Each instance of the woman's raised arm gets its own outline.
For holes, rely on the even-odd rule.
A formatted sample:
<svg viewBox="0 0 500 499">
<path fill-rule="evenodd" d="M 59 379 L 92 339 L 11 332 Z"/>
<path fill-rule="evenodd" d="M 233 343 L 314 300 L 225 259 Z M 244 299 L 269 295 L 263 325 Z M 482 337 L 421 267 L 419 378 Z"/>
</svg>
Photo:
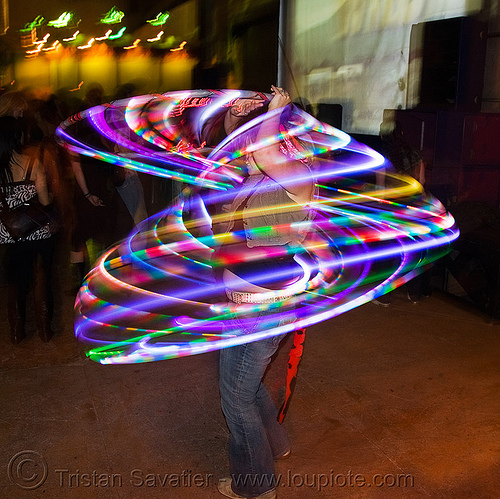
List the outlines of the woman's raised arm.
<svg viewBox="0 0 500 499">
<path fill-rule="evenodd" d="M 281 185 L 297 203 L 307 203 L 312 200 L 314 185 L 314 180 L 311 172 L 307 165 L 298 160 L 289 158 L 281 149 L 280 142 L 275 142 L 269 145 L 259 147 L 252 155 L 257 167 L 264 173 Z M 273 97 L 269 104 L 268 112 L 274 111 L 262 123 L 257 134 L 257 142 L 262 143 L 269 137 L 280 133 L 280 115 L 291 102 L 288 92 L 278 87 L 272 86 Z"/>
</svg>

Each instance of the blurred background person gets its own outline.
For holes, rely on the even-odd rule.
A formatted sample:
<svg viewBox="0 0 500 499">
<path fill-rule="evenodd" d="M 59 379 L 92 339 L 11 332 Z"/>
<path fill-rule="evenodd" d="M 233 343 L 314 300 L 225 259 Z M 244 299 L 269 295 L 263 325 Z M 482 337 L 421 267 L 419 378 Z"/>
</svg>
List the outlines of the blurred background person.
<svg viewBox="0 0 500 499">
<path fill-rule="evenodd" d="M 404 138 L 402 126 L 399 121 L 390 122 L 385 121 L 380 124 L 380 136 L 382 144 L 381 151 L 384 156 L 389 160 L 397 173 L 410 176 L 416 179 L 421 185 L 425 187 L 425 164 L 419 150 L 409 145 Z M 426 271 L 418 275 L 406 283 L 407 299 L 413 303 L 418 303 L 423 297 L 427 297 L 431 294 L 430 281 L 430 271 Z M 391 298 L 392 292 L 376 297 L 372 302 L 383 307 L 389 307 L 391 303 Z M 385 181 L 377 181 L 382 184 Z"/>
<path fill-rule="evenodd" d="M 92 264 L 102 252 L 112 243 L 126 236 L 133 227 L 132 217 L 117 191 L 120 186 L 124 186 L 122 194 L 129 200 L 133 182 L 125 184 L 127 179 L 125 169 L 85 155 L 73 155 L 71 157 L 72 172 L 74 176 L 73 193 L 73 223 L 71 234 L 70 262 L 73 267 L 74 281 L 69 293 L 76 293 Z M 80 110 L 84 110 L 102 104 L 104 97 L 103 87 L 97 83 L 92 83 L 88 87 Z M 112 152 L 112 145 L 100 136 L 96 136 L 95 131 L 87 124 L 82 121 L 79 125 L 85 140 L 99 148 L 105 147 Z"/>
<path fill-rule="evenodd" d="M 40 337 L 44 341 L 49 341 L 54 334 L 51 326 L 54 304 L 52 286 L 52 272 L 53 240 L 48 224 L 23 239 L 15 241 L 0 222 L 0 244 L 5 245 L 4 262 L 9 289 L 8 311 L 12 343 L 19 344 L 26 336 L 25 328 L 26 316 L 26 300 L 32 281 L 34 267 L 39 256 L 42 261 L 37 274 L 35 292 L 35 316 Z M 23 146 L 23 129 L 19 120 L 11 116 L 0 117 L 0 187 L 9 207 L 13 207 L 37 197 L 39 202 L 44 206 L 49 205 L 51 200 L 47 185 L 44 169 L 33 151 Z"/>
</svg>

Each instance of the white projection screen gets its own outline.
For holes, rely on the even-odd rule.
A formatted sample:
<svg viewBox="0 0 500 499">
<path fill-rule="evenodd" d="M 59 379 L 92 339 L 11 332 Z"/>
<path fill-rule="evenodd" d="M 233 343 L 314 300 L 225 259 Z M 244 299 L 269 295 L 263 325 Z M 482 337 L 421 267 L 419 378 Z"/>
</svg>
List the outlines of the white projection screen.
<svg viewBox="0 0 500 499">
<path fill-rule="evenodd" d="M 350 133 L 369 134 L 378 134 L 384 109 L 404 109 L 412 107 L 412 89 L 418 88 L 418 81 L 412 81 L 418 73 L 419 58 L 413 54 L 410 62 L 410 35 L 414 24 L 441 19 L 477 14 L 482 8 L 483 0 L 282 0 L 286 13 L 285 27 L 282 32 L 285 39 L 281 79 L 296 97 L 300 97 L 312 105 L 314 111 L 316 104 L 337 104 L 342 106 L 342 129 Z"/>
</svg>

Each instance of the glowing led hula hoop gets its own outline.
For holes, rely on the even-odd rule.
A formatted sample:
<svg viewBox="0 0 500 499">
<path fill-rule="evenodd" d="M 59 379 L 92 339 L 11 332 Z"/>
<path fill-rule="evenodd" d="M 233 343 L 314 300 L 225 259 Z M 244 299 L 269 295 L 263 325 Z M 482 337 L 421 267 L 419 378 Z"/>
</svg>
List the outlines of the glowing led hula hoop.
<svg viewBox="0 0 500 499">
<path fill-rule="evenodd" d="M 184 182 L 188 186 L 170 207 L 139 224 L 129 237 L 103 254 L 80 288 L 75 305 L 75 332 L 91 359 L 103 363 L 145 362 L 196 354 L 278 335 L 337 316 L 407 282 L 447 252 L 459 233 L 450 214 L 412 178 L 395 173 L 382 155 L 295 107 L 283 114 L 279 132 L 257 143 L 254 130 L 273 113 L 259 114 L 218 143 L 209 143 L 210 129 L 240 99 L 255 97 L 255 92 L 231 90 L 211 91 L 200 90 L 141 96 L 91 108 L 61 124 L 57 132 L 60 140 L 69 150 L 149 174 Z M 239 258 L 264 261 L 290 252 L 303 270 L 303 277 L 286 290 L 264 291 L 255 303 L 228 303 L 222 285 L 214 279 L 213 269 L 224 265 L 213 252 L 221 245 L 231 245 L 237 233 L 211 234 L 211 223 L 228 221 L 225 213 L 213 214 L 215 204 L 229 204 L 245 175 L 239 163 L 247 154 L 272 143 L 279 143 L 284 157 L 297 159 L 309 165 L 317 181 L 317 195 L 307 209 L 315 214 L 299 226 L 259 226 L 249 230 L 256 238 L 262 231 L 301 230 L 308 235 L 301 244 L 252 252 Z M 257 333 L 245 334 L 235 325 L 235 316 L 244 322 L 250 311 L 270 310 Z M 285 205 L 269 207 L 269 211 L 301 209 L 291 200 Z M 248 217 L 266 214 L 263 208 L 257 213 L 245 212 Z M 274 272 L 271 265 L 262 272 Z M 266 100 L 272 96 L 260 94 Z"/>
</svg>

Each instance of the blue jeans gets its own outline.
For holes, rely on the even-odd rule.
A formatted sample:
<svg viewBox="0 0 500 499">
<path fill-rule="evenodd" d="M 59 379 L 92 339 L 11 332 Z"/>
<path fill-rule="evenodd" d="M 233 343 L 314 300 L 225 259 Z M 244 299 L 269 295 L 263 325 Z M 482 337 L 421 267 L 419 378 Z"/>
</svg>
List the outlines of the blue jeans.
<svg viewBox="0 0 500 499">
<path fill-rule="evenodd" d="M 276 487 L 274 464 L 274 459 L 289 450 L 290 444 L 284 428 L 277 421 L 277 409 L 262 381 L 265 371 L 284 335 L 274 337 L 221 350 L 220 355 L 220 388 L 222 408 L 230 432 L 229 449 L 229 460 L 233 492 L 245 497 L 255 497 Z M 260 312 L 246 317 L 243 321 L 233 320 L 248 333 L 258 330 L 260 322 L 268 313 Z"/>
</svg>

